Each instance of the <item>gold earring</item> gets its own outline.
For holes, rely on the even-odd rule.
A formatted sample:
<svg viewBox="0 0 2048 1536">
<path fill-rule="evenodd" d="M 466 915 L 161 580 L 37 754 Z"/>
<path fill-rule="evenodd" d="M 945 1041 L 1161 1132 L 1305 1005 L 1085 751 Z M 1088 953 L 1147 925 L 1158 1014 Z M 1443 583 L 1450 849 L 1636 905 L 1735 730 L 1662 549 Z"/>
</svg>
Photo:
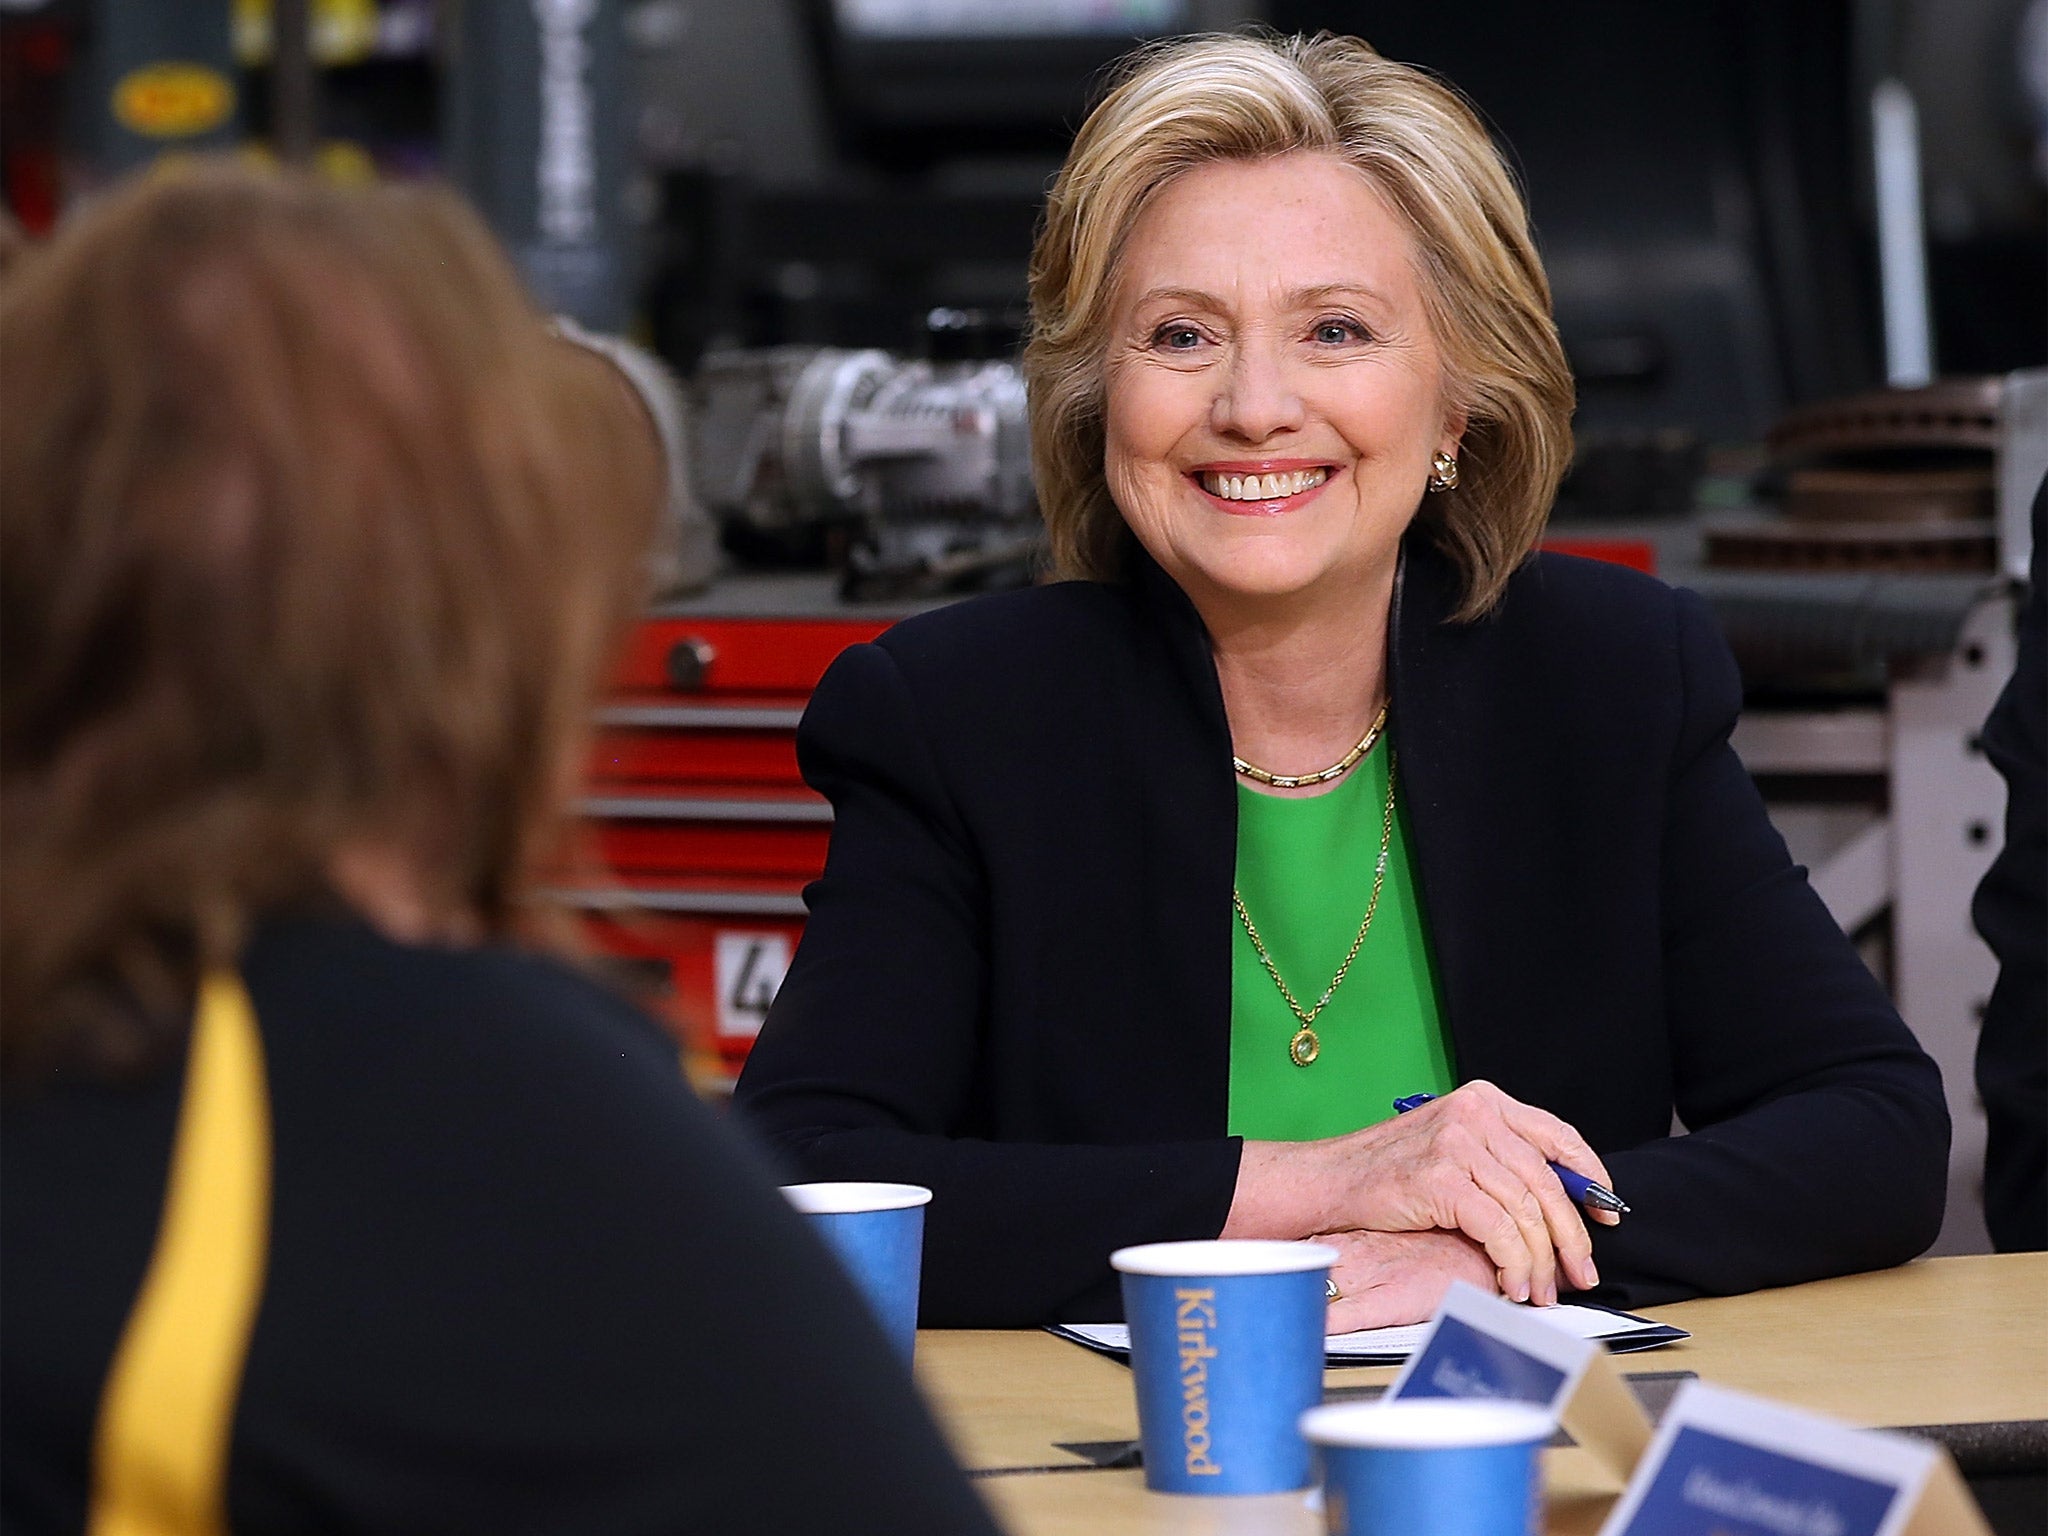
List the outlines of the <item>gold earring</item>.
<svg viewBox="0 0 2048 1536">
<path fill-rule="evenodd" d="M 1427 481 L 1427 489 L 1432 492 L 1442 492 L 1456 488 L 1459 482 L 1459 467 L 1457 459 L 1449 453 L 1438 451 L 1432 457 L 1432 472 Z"/>
</svg>

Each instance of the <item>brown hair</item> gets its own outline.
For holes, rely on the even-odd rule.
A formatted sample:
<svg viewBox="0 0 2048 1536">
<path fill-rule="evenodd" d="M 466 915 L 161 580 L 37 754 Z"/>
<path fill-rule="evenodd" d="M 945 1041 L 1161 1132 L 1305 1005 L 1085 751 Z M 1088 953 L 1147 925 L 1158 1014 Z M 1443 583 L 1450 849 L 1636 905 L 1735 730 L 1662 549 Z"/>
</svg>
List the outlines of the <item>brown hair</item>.
<svg viewBox="0 0 2048 1536">
<path fill-rule="evenodd" d="M 611 369 L 552 337 L 485 229 L 453 194 L 425 188 L 340 189 L 225 167 L 207 166 L 129 184 L 90 208 L 11 273 L 0 303 L 0 1046 L 9 1068 L 58 1048 L 110 1063 L 139 1061 L 178 1030 L 197 970 L 233 960 L 253 915 L 321 893 L 332 854 L 355 839 L 404 839 L 437 907 L 471 916 L 492 936 L 517 929 L 538 860 L 551 851 L 594 688 L 640 592 L 658 473 L 651 436 Z"/>
<path fill-rule="evenodd" d="M 4 206 L 0 206 L 0 278 L 4 278 L 6 274 L 31 247 L 26 233 Z"/>
<path fill-rule="evenodd" d="M 1460 619 L 1485 613 L 1537 540 L 1571 453 L 1572 382 L 1551 314 L 1549 290 L 1514 181 L 1474 110 L 1451 88 L 1419 69 L 1384 59 L 1356 37 L 1202 36 L 1136 52 L 1083 125 L 1052 190 L 1030 264 L 1032 333 L 1025 352 L 1034 470 L 1054 565 L 1060 575 L 1114 580 L 1130 540 L 1104 479 L 1104 358 L 1122 246 L 1159 190 L 1196 165 L 1306 152 L 1333 155 L 1365 173 L 1407 223 L 1416 241 L 1425 307 L 1445 362 L 1445 404 L 1467 412 L 1458 489 L 1428 496 L 1422 515 L 1466 579 Z"/>
</svg>

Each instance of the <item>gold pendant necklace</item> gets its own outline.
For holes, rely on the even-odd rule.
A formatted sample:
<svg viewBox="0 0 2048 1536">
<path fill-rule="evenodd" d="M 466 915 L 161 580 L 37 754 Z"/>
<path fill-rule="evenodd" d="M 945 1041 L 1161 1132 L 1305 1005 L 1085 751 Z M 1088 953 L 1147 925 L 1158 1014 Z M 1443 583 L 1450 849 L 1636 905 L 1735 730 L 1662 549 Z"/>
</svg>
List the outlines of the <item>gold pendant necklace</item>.
<svg viewBox="0 0 2048 1536">
<path fill-rule="evenodd" d="M 1323 770 L 1304 775 L 1277 775 L 1233 755 L 1233 768 L 1238 775 L 1269 787 L 1287 789 L 1314 786 L 1342 776 L 1367 755 L 1380 737 L 1388 715 L 1389 702 L 1383 704 L 1362 738 L 1338 762 Z"/>
<path fill-rule="evenodd" d="M 1320 1055 L 1320 1041 L 1312 1025 L 1340 987 L 1360 951 L 1374 919 L 1388 863 L 1395 808 L 1395 761 L 1390 750 L 1381 839 L 1370 896 L 1364 917 L 1344 959 L 1313 1008 L 1304 1010 L 1281 976 L 1259 934 L 1237 887 L 1233 888 L 1233 907 L 1259 960 L 1300 1025 L 1289 1044 L 1289 1057 L 1297 1067 L 1309 1067 Z"/>
</svg>

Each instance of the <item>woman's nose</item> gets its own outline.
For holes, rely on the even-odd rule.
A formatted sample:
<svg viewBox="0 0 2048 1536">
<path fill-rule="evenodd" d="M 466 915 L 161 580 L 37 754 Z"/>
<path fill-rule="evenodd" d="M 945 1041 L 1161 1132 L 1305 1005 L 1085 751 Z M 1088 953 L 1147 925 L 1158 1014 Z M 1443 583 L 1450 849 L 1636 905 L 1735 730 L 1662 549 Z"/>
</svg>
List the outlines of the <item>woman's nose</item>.
<svg viewBox="0 0 2048 1536">
<path fill-rule="evenodd" d="M 1236 345 L 1228 367 L 1220 374 L 1220 387 L 1212 406 L 1212 429 L 1222 435 L 1253 443 L 1262 442 L 1278 434 L 1301 426 L 1305 415 L 1303 401 L 1284 361 L 1270 349 L 1253 342 Z"/>
</svg>

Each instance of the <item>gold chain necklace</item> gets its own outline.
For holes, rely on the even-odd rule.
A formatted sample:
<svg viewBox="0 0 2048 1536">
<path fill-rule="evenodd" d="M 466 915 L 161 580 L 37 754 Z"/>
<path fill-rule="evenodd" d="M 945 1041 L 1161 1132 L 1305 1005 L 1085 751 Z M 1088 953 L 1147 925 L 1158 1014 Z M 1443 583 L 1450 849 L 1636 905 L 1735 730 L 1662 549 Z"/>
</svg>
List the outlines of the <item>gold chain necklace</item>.
<svg viewBox="0 0 2048 1536">
<path fill-rule="evenodd" d="M 1273 788 L 1288 789 L 1314 786 L 1342 776 L 1368 754 L 1381 735 L 1387 718 L 1389 703 L 1383 703 L 1364 736 L 1336 763 L 1326 769 L 1305 775 L 1291 776 L 1274 774 L 1234 755 L 1233 766 L 1237 774 L 1253 781 Z"/>
<path fill-rule="evenodd" d="M 1395 810 L 1395 761 L 1390 750 L 1381 839 L 1368 906 L 1356 935 L 1340 966 L 1313 1008 L 1304 1010 L 1282 977 L 1263 942 L 1237 888 L 1233 887 L 1233 907 L 1259 960 L 1301 1026 L 1288 1045 L 1290 1058 L 1298 1067 L 1307 1067 L 1317 1059 L 1321 1045 L 1312 1025 L 1343 982 L 1360 951 L 1374 919 L 1388 863 Z"/>
</svg>

